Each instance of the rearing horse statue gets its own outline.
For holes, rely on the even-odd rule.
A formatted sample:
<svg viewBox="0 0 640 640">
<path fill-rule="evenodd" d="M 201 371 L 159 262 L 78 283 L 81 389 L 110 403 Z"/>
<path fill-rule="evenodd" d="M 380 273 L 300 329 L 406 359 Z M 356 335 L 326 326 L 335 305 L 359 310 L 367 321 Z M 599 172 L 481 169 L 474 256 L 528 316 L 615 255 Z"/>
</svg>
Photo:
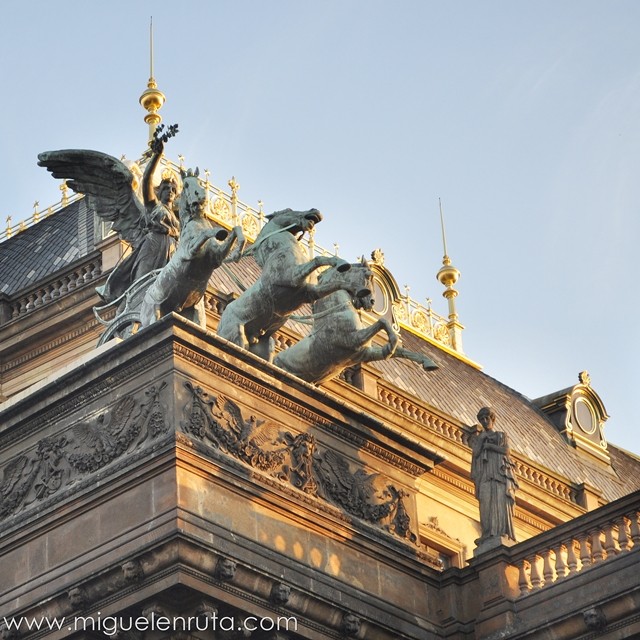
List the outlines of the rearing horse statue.
<svg viewBox="0 0 640 640">
<path fill-rule="evenodd" d="M 350 268 L 349 263 L 334 256 L 316 256 L 309 261 L 307 251 L 299 241 L 304 233 L 312 229 L 323 218 L 317 209 L 300 212 L 286 209 L 267 216 L 268 221 L 259 234 L 250 250 L 262 270 L 261 277 L 235 300 L 228 304 L 221 316 L 218 328 L 218 335 L 244 348 L 269 361 L 273 359 L 274 347 L 273 334 L 281 328 L 292 314 L 302 305 L 314 301 L 335 291 L 341 286 L 337 283 L 315 284 L 309 281 L 312 273 L 320 267 L 331 266 L 344 271 Z"/>
<path fill-rule="evenodd" d="M 235 256 L 239 257 L 245 243 L 241 227 L 236 227 L 229 232 L 222 227 L 213 225 L 206 216 L 205 210 L 206 194 L 198 179 L 199 171 L 181 171 L 183 184 L 179 205 L 181 229 L 177 249 L 165 267 L 160 270 L 156 278 L 146 291 L 140 311 L 140 322 L 143 327 L 151 324 L 167 313 L 174 311 L 205 328 L 206 320 L 204 305 L 204 294 L 212 271 L 219 266 L 230 253 L 237 239 Z"/>
<path fill-rule="evenodd" d="M 319 287 L 329 283 L 340 283 L 339 290 L 313 304 L 313 327 L 310 334 L 292 346 L 282 351 L 276 356 L 274 364 L 311 383 L 319 384 L 337 376 L 346 368 L 352 365 L 395 357 L 405 358 L 420 363 L 426 371 L 436 369 L 437 365 L 425 355 L 402 348 L 399 344 L 399 338 L 386 318 L 381 318 L 366 328 L 360 320 L 359 310 L 371 311 L 373 307 L 373 274 L 365 260 L 360 263 L 352 264 L 348 273 L 339 273 L 334 269 L 328 269 L 319 276 Z M 388 342 L 382 346 L 371 345 L 372 338 L 381 330 L 387 334 Z"/>
</svg>

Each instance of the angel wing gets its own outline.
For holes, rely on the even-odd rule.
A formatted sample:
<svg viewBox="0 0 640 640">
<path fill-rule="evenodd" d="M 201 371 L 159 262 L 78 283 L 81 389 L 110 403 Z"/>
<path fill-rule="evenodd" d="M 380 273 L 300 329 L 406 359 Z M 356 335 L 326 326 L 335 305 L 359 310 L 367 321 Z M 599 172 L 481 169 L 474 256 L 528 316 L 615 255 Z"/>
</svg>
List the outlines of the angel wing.
<svg viewBox="0 0 640 640">
<path fill-rule="evenodd" d="M 102 451 L 109 446 L 112 442 L 109 434 L 104 430 L 102 416 L 98 420 L 93 423 L 87 422 L 82 422 L 77 424 L 72 427 L 72 431 L 77 442 L 86 449 L 90 451 Z"/>
<path fill-rule="evenodd" d="M 89 205 L 102 218 L 113 223 L 113 229 L 126 241 L 135 247 L 143 237 L 144 215 L 144 206 L 133 189 L 134 175 L 124 163 L 109 155 L 94 150 L 68 150 L 48 151 L 38 154 L 38 165 L 46 168 L 55 178 L 67 180 L 68 186 L 76 192 L 87 195 Z"/>
<path fill-rule="evenodd" d="M 26 456 L 19 456 L 8 463 L 3 470 L 2 475 L 2 481 L 0 484 L 0 496 L 5 497 L 11 493 L 18 482 L 23 476 L 28 460 Z"/>
<path fill-rule="evenodd" d="M 355 483 L 354 477 L 346 460 L 331 450 L 327 450 L 322 457 L 320 468 L 326 482 L 327 482 L 342 492 L 351 493 Z"/>
<path fill-rule="evenodd" d="M 274 444 L 279 440 L 280 434 L 280 426 L 270 421 L 258 420 L 255 416 L 251 416 L 244 424 L 240 439 L 261 448 L 265 445 L 270 444 Z"/>
<path fill-rule="evenodd" d="M 212 413 L 222 428 L 232 433 L 236 440 L 240 440 L 244 422 L 240 409 L 234 402 L 219 394 L 212 408 Z"/>
</svg>

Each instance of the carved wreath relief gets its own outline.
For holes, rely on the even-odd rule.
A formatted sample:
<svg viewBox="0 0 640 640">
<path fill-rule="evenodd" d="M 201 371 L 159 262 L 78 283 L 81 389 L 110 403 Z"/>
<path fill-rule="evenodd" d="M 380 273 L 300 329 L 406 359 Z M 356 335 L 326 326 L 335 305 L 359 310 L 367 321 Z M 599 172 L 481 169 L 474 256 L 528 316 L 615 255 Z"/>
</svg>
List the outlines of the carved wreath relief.
<svg viewBox="0 0 640 640">
<path fill-rule="evenodd" d="M 369 473 L 362 467 L 356 468 L 343 456 L 331 450 L 322 450 L 311 433 L 293 434 L 280 425 L 253 415 L 245 418 L 237 404 L 220 394 L 216 396 L 207 393 L 200 387 L 184 382 L 191 396 L 185 411 L 186 416 L 181 425 L 182 430 L 189 435 L 209 443 L 246 464 L 291 485 L 311 496 L 323 499 L 366 521 L 377 524 L 400 537 L 416 543 L 416 536 L 410 530 L 410 518 L 404 503 L 408 493 L 392 485 L 382 475 Z"/>
<path fill-rule="evenodd" d="M 86 421 L 77 422 L 62 434 L 46 437 L 39 441 L 34 449 L 11 459 L 0 471 L 0 518 L 5 518 L 25 508 L 33 503 L 47 499 L 66 487 L 112 462 L 124 454 L 137 448 L 148 438 L 154 439 L 168 430 L 164 408 L 159 396 L 167 383 L 147 389 L 141 399 L 129 394 L 120 399 L 110 408 L 97 416 Z"/>
</svg>

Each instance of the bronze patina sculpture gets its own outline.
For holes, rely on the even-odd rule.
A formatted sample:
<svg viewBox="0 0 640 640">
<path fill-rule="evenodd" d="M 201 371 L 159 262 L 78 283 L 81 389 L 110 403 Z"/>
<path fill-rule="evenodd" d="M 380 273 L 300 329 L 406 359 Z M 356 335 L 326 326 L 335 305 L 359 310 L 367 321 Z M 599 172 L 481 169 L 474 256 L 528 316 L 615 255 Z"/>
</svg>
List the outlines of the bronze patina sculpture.
<svg viewBox="0 0 640 640">
<path fill-rule="evenodd" d="M 299 241 L 302 235 L 322 219 L 320 212 L 315 209 L 300 212 L 286 209 L 267 216 L 268 221 L 259 234 L 250 250 L 262 270 L 260 278 L 237 298 L 229 304 L 222 314 L 218 328 L 218 335 L 270 361 L 274 353 L 273 334 L 283 326 L 294 311 L 304 304 L 318 299 L 340 288 L 340 283 L 313 284 L 308 277 L 317 269 L 324 266 L 332 266 L 344 270 L 351 268 L 349 263 L 334 256 L 317 256 L 309 260 L 306 250 Z"/>
<path fill-rule="evenodd" d="M 106 305 L 94 309 L 99 320 L 108 326 L 100 340 L 100 344 L 114 337 L 125 337 L 141 326 L 148 326 L 166 313 L 177 312 L 204 327 L 206 323 L 203 298 L 210 275 L 230 253 L 237 239 L 239 256 L 244 246 L 244 238 L 240 226 L 230 232 L 209 222 L 205 213 L 206 194 L 198 179 L 198 171 L 182 173 L 182 190 L 178 199 L 179 219 L 173 209 L 180 186 L 173 172 L 164 172 L 158 189 L 154 190 L 152 180 L 163 152 L 165 142 L 177 132 L 177 125 L 172 125 L 165 131 L 162 126 L 157 129 L 150 146 L 150 158 L 143 176 L 143 204 L 135 193 L 134 175 L 124 163 L 104 153 L 85 150 L 68 150 L 44 152 L 39 155 L 39 165 L 45 167 L 57 178 L 69 179 L 68 185 L 76 191 L 87 195 L 90 205 L 100 217 L 113 223 L 113 229 L 134 248 L 132 253 L 115 267 L 104 286 L 96 290 L 107 301 Z M 116 318 L 105 322 L 100 315 L 106 308 L 118 306 Z"/>
<path fill-rule="evenodd" d="M 505 433 L 495 430 L 496 414 L 490 407 L 482 407 L 476 416 L 483 430 L 471 437 L 472 456 L 471 477 L 475 486 L 475 494 L 479 502 L 480 514 L 481 536 L 475 543 L 480 547 L 488 547 L 515 540 L 513 517 L 515 502 L 515 492 L 518 486 L 514 471 L 514 465 L 510 458 L 508 439 Z"/>
<path fill-rule="evenodd" d="M 132 248 L 131 253 L 114 268 L 104 286 L 96 288 L 99 295 L 107 302 L 112 302 L 120 296 L 137 280 L 148 273 L 165 265 L 174 251 L 180 228 L 174 208 L 179 187 L 177 178 L 171 169 L 163 172 L 160 184 L 154 189 L 153 179 L 164 149 L 164 143 L 178 132 L 178 125 L 171 125 L 165 130 L 163 126 L 158 127 L 150 144 L 150 158 L 145 168 L 142 183 L 143 203 L 136 193 L 136 181 L 133 173 L 123 162 L 107 154 L 89 150 L 66 150 L 43 152 L 38 157 L 40 166 L 46 167 L 55 178 L 67 179 L 68 186 L 78 193 L 86 194 L 89 205 L 99 217 L 112 223 L 112 227 Z"/>
<path fill-rule="evenodd" d="M 203 298 L 212 271 L 219 266 L 230 253 L 237 241 L 236 250 L 232 259 L 237 259 L 241 254 L 245 242 L 241 227 L 234 227 L 231 232 L 210 222 L 205 213 L 206 194 L 198 179 L 198 171 L 182 173 L 182 191 L 179 202 L 179 210 L 181 225 L 181 232 L 177 248 L 166 265 L 159 272 L 146 291 L 140 310 L 140 322 L 143 327 L 149 325 L 168 313 L 175 311 L 206 328 L 206 321 Z"/>
<path fill-rule="evenodd" d="M 310 334 L 292 346 L 279 353 L 274 360 L 275 364 L 309 382 L 319 384 L 337 376 L 346 368 L 356 364 L 386 359 L 393 356 L 410 359 L 420 363 L 426 371 L 436 369 L 437 365 L 427 356 L 398 347 L 399 338 L 386 318 L 381 318 L 368 327 L 363 326 L 358 310 L 372 311 L 373 305 L 373 274 L 366 261 L 352 264 L 349 271 L 341 273 L 335 267 L 322 272 L 318 279 L 319 286 L 339 285 L 339 289 L 333 293 L 316 301 L 313 306 L 313 328 Z M 389 341 L 383 346 L 370 345 L 373 337 L 381 331 L 385 331 Z"/>
</svg>

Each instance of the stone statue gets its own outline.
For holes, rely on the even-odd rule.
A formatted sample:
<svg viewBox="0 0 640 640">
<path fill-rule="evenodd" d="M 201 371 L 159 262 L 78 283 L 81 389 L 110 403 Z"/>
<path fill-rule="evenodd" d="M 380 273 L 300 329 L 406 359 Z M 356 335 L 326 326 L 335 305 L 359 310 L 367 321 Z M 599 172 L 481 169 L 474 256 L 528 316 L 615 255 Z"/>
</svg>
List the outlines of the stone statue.
<svg viewBox="0 0 640 640">
<path fill-rule="evenodd" d="M 89 205 L 99 217 L 112 223 L 112 229 L 132 247 L 132 252 L 113 269 L 104 286 L 96 288 L 99 295 L 107 302 L 112 302 L 121 296 L 134 282 L 154 269 L 162 268 L 168 261 L 175 248 L 180 229 L 179 221 L 174 211 L 174 206 L 179 187 L 177 178 L 171 170 L 166 170 L 157 189 L 153 188 L 153 179 L 164 149 L 164 143 L 178 132 L 177 125 L 172 125 L 165 131 L 163 126 L 158 127 L 151 142 L 150 155 L 142 180 L 143 203 L 137 195 L 136 175 L 121 161 L 104 153 L 88 150 L 66 150 L 43 152 L 38 157 L 40 166 L 44 166 L 57 178 L 67 179 L 69 187 L 79 193 L 86 194 Z"/>
<path fill-rule="evenodd" d="M 515 499 L 515 492 L 518 486 L 515 476 L 514 466 L 510 458 L 508 440 L 505 433 L 495 430 L 496 414 L 490 407 L 482 407 L 478 413 L 477 417 L 482 429 L 471 437 L 472 458 L 471 469 L 471 477 L 475 486 L 475 494 L 479 502 L 481 531 L 481 536 L 475 543 L 480 547 L 488 547 L 515 541 L 513 518 Z"/>
<path fill-rule="evenodd" d="M 311 383 L 319 384 L 337 376 L 346 368 L 359 363 L 375 361 L 393 357 L 401 357 L 419 362 L 426 371 L 436 369 L 437 365 L 424 355 L 409 351 L 398 346 L 399 339 L 387 319 L 381 318 L 367 328 L 363 325 L 359 314 L 360 310 L 371 311 L 374 305 L 373 290 L 373 274 L 366 260 L 351 265 L 350 271 L 342 272 L 335 268 L 326 269 L 318 278 L 319 287 L 330 283 L 340 285 L 338 290 L 316 301 L 313 306 L 313 327 L 310 334 L 292 346 L 280 352 L 274 360 L 274 364 Z M 383 329 L 387 333 L 388 341 L 383 347 L 371 345 L 372 338 Z"/>
<path fill-rule="evenodd" d="M 320 267 L 332 266 L 346 271 L 351 266 L 336 256 L 317 256 L 309 260 L 307 251 L 300 242 L 302 235 L 323 219 L 322 215 L 315 209 L 300 212 L 286 209 L 267 216 L 268 221 L 249 250 L 262 270 L 260 278 L 237 298 L 228 305 L 223 312 L 218 327 L 218 335 L 269 361 L 273 359 L 274 347 L 273 334 L 283 326 L 294 311 L 305 303 L 309 303 L 335 291 L 341 286 L 337 283 L 312 284 L 309 276 Z"/>
</svg>

